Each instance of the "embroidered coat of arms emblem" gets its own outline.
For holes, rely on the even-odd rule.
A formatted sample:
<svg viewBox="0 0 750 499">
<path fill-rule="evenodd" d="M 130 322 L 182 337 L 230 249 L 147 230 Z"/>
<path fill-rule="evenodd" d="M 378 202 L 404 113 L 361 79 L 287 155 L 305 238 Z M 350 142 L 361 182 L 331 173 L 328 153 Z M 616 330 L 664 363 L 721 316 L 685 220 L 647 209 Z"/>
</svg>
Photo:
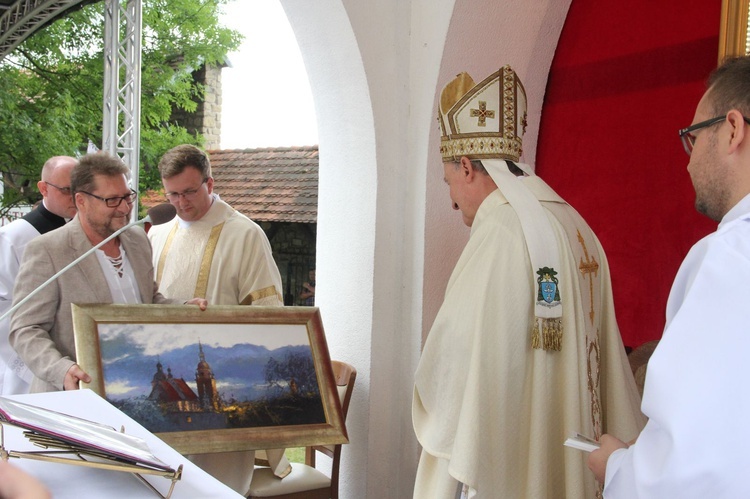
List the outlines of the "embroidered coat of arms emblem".
<svg viewBox="0 0 750 499">
<path fill-rule="evenodd" d="M 561 299 L 558 284 L 557 271 L 550 267 L 542 267 L 536 272 L 539 277 L 537 278 L 538 290 L 537 301 L 553 306 L 557 305 Z"/>
</svg>

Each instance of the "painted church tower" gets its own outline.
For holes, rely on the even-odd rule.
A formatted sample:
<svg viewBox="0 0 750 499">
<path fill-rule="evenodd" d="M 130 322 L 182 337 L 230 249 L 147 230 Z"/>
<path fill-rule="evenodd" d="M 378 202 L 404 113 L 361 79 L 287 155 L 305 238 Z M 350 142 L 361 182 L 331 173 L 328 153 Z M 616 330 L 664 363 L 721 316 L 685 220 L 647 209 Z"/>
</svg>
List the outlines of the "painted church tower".
<svg viewBox="0 0 750 499">
<path fill-rule="evenodd" d="M 199 402 L 201 406 L 206 409 L 212 409 L 218 411 L 220 407 L 218 392 L 216 388 L 216 381 L 210 366 L 206 361 L 201 342 L 199 340 L 199 362 L 196 369 L 195 377 L 198 393 Z"/>
<path fill-rule="evenodd" d="M 156 363 L 157 370 L 153 377 L 151 382 L 152 388 L 158 384 L 158 383 L 167 379 L 167 377 L 163 371 L 163 366 L 158 358 Z"/>
</svg>

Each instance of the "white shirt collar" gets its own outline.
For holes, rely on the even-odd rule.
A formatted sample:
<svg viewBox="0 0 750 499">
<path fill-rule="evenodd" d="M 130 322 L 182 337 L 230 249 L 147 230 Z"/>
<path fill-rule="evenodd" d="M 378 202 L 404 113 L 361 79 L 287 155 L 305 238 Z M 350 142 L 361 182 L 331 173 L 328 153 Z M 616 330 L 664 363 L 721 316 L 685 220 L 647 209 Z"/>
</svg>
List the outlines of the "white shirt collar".
<svg viewBox="0 0 750 499">
<path fill-rule="evenodd" d="M 750 214 L 750 193 L 743 198 L 733 207 L 725 214 L 720 223 L 717 230 L 728 223 L 740 218 L 746 215 Z"/>
</svg>

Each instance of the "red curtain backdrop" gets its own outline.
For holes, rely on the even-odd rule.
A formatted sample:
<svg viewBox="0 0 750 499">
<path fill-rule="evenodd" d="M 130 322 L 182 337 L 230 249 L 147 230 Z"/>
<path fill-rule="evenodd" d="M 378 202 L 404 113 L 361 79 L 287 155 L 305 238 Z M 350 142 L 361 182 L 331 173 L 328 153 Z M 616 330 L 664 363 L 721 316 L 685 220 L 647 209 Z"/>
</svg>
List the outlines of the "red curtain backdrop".
<svg viewBox="0 0 750 499">
<path fill-rule="evenodd" d="M 686 168 L 688 161 L 676 131 L 691 124 L 696 106 L 705 89 L 705 78 L 717 64 L 721 0 L 634 0 L 627 2 L 608 0 L 573 0 L 551 68 L 542 115 L 535 171 L 583 215 L 600 238 L 610 263 L 617 317 L 625 346 L 633 347 L 662 336 L 668 291 L 682 259 L 695 242 L 716 228 L 716 223 L 694 211 L 694 192 Z"/>
</svg>

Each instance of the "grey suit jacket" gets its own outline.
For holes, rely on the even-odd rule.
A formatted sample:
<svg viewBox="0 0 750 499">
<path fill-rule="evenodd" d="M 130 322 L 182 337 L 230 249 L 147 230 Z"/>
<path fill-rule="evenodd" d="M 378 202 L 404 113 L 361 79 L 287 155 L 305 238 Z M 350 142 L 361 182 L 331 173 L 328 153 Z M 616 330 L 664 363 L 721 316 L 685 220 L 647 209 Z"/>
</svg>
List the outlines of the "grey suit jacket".
<svg viewBox="0 0 750 499">
<path fill-rule="evenodd" d="M 10 343 L 35 376 L 31 386 L 31 392 L 38 392 L 62 390 L 65 375 L 76 359 L 71 304 L 98 303 L 113 303 L 106 279 L 95 254 L 91 254 L 42 290 L 17 310 L 11 318 L 10 333 Z M 61 228 L 38 237 L 29 243 L 25 251 L 14 289 L 14 303 L 20 301 L 53 275 L 92 247 L 76 216 L 71 222 Z M 153 271 L 151 246 L 142 227 L 134 227 L 122 233 L 119 238 L 134 271 L 137 284 L 143 303 L 175 303 L 158 293 Z"/>
</svg>

